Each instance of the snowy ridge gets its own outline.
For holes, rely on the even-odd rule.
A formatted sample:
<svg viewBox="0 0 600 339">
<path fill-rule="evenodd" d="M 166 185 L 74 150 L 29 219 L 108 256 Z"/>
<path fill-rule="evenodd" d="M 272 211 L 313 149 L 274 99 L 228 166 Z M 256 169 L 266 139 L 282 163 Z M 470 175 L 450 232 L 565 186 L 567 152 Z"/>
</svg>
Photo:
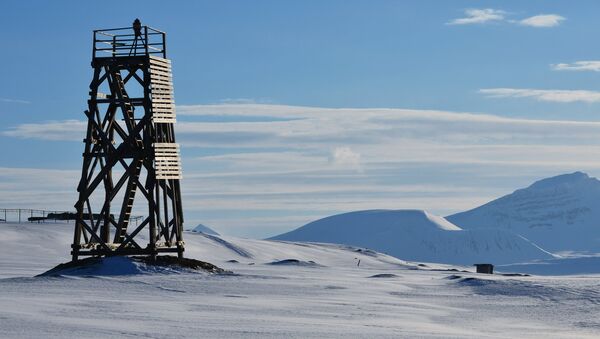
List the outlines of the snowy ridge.
<svg viewBox="0 0 600 339">
<path fill-rule="evenodd" d="M 315 262 L 315 266 L 332 267 L 355 267 L 360 258 L 362 267 L 381 268 L 415 268 L 417 264 L 404 261 L 394 257 L 362 248 L 344 245 L 295 243 L 217 236 L 194 232 L 185 232 L 184 237 L 186 244 L 185 257 L 201 259 L 229 270 L 238 270 L 241 265 L 267 265 L 277 261 L 296 260 L 303 262 Z M 24 223 L 26 224 L 0 224 L 0 278 L 42 274 L 58 264 L 70 261 L 70 245 L 72 240 L 73 224 L 62 223 L 50 224 Z M 88 271 L 79 270 L 76 275 L 116 275 L 139 274 L 170 271 L 162 268 L 155 269 L 127 259 L 118 257 L 103 259 L 109 264 L 92 268 Z M 145 241 L 145 234 L 140 237 L 142 245 Z M 36 255 L 20 255 L 18 253 L 31 253 Z M 113 267 L 107 270 L 105 266 Z"/>
<path fill-rule="evenodd" d="M 536 182 L 526 188 L 517 190 L 510 194 L 468 211 L 448 216 L 448 220 L 464 229 L 492 228 L 508 230 L 521 235 L 552 252 L 567 251 L 589 252 L 594 253 L 600 251 L 600 209 L 598 205 L 600 198 L 600 181 L 581 172 L 577 172 L 544 179 Z"/>
<path fill-rule="evenodd" d="M 193 232 L 205 233 L 206 234 L 219 236 L 220 234 L 211 228 L 207 226 L 202 224 L 198 224 L 192 231 Z"/>
<path fill-rule="evenodd" d="M 523 237 L 508 231 L 499 229 L 488 229 L 464 230 L 441 217 L 419 210 L 368 210 L 341 214 L 317 220 L 290 232 L 273 237 L 272 240 L 315 242 L 345 244 L 370 248 L 405 260 L 467 265 L 479 262 L 489 262 L 497 264 L 503 264 L 553 258 L 553 255 Z"/>
</svg>

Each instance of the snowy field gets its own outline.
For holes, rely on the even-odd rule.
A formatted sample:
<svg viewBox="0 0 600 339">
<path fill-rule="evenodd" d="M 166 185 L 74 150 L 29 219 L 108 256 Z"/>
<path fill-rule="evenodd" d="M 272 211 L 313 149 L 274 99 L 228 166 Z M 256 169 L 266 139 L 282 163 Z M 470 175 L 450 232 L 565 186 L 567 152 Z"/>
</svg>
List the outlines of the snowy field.
<svg viewBox="0 0 600 339">
<path fill-rule="evenodd" d="M 155 272 L 141 265 L 124 260 L 114 260 L 113 275 L 94 276 L 32 277 L 68 259 L 73 224 L 50 224 L 0 224 L 0 338 L 130 337 L 167 338 L 182 337 L 205 338 L 225 337 L 290 338 L 418 338 L 426 337 L 519 338 L 529 337 L 560 338 L 596 338 L 600 336 L 600 276 L 491 276 L 459 271 L 473 268 L 427 264 L 409 263 L 378 253 L 344 246 L 290 243 L 211 236 L 189 232 L 185 232 L 186 256 L 210 262 L 234 273 L 223 275 L 188 272 Z"/>
</svg>

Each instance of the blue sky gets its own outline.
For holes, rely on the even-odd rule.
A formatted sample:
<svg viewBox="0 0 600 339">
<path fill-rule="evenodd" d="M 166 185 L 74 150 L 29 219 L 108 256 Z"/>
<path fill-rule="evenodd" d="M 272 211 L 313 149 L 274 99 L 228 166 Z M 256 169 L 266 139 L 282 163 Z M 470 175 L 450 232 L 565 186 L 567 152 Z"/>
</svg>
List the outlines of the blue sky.
<svg viewBox="0 0 600 339">
<path fill-rule="evenodd" d="M 185 177 L 183 185 L 186 228 L 201 221 L 227 234 L 262 237 L 272 235 L 337 212 L 370 208 L 423 208 L 442 215 L 471 208 L 545 176 L 580 170 L 600 176 L 598 133 L 600 129 L 600 45 L 595 42 L 600 23 L 595 16 L 600 7 L 596 1 L 182 1 L 166 4 L 162 1 L 106 1 L 100 6 L 81 1 L 25 1 L 4 3 L 0 12 L 0 38 L 4 44 L 0 56 L 0 145 L 0 207 L 69 209 L 73 206 L 83 146 L 83 117 L 91 75 L 91 30 L 129 25 L 135 17 L 168 33 L 168 52 L 173 64 L 176 102 L 178 106 L 178 139 L 181 144 Z"/>
</svg>

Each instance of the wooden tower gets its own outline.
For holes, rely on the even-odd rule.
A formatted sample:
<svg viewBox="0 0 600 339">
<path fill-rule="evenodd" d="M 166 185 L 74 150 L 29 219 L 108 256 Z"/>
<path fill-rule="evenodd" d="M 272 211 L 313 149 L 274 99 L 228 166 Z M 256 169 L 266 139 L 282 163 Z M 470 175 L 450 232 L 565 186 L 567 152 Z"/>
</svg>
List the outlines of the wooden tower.
<svg viewBox="0 0 600 339">
<path fill-rule="evenodd" d="M 76 206 L 77 213 L 72 252 L 73 262 L 82 256 L 147 255 L 154 257 L 161 252 L 177 252 L 179 257 L 183 258 L 184 244 L 182 237 L 183 220 L 180 189 L 181 169 L 179 147 L 175 140 L 174 128 L 175 118 L 171 66 L 171 61 L 166 58 L 165 33 L 143 25 L 136 19 L 131 27 L 100 30 L 94 31 L 92 60 L 93 76 L 90 86 L 88 108 L 85 112 L 88 121 L 86 134 L 81 179 L 77 189 L 79 196 Z M 135 225 L 129 223 L 134 209 L 148 215 Z"/>
</svg>

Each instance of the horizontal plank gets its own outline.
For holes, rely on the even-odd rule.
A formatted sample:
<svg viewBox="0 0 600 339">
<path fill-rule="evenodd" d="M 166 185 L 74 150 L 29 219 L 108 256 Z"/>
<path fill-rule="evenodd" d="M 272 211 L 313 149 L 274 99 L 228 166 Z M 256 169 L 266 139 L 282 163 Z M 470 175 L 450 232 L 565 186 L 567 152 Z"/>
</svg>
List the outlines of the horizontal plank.
<svg viewBox="0 0 600 339">
<path fill-rule="evenodd" d="M 152 90 L 157 93 L 161 93 L 162 92 L 166 94 L 173 94 L 173 89 L 172 85 L 166 85 L 154 83 L 151 83 L 151 90 Z"/>
<path fill-rule="evenodd" d="M 164 114 L 153 114 L 151 118 L 154 120 L 161 119 L 176 119 L 176 115 L 174 114 L 168 114 L 170 115 Z"/>
<path fill-rule="evenodd" d="M 156 83 L 151 83 L 151 89 L 154 90 L 159 91 L 172 92 L 173 90 L 173 86 L 170 84 L 168 85 Z"/>
<path fill-rule="evenodd" d="M 152 110 L 155 112 L 159 111 L 162 112 L 168 113 L 169 112 L 174 113 L 175 111 L 175 106 L 172 104 L 152 104 Z"/>
<path fill-rule="evenodd" d="M 150 70 L 150 74 L 153 75 L 159 75 L 172 76 L 172 72 L 170 68 L 165 68 L 151 67 Z"/>
<path fill-rule="evenodd" d="M 151 103 L 151 106 L 154 107 L 169 108 L 173 108 L 174 110 L 175 106 L 174 103 L 171 101 L 154 101 L 154 99 Z"/>
<path fill-rule="evenodd" d="M 182 172 L 181 169 L 182 168 L 169 168 L 167 169 L 157 168 L 157 174 L 178 174 Z"/>
<path fill-rule="evenodd" d="M 171 113 L 165 113 L 157 112 L 153 112 L 152 117 L 153 119 L 166 118 L 172 119 L 176 118 L 176 115 Z"/>
<path fill-rule="evenodd" d="M 165 73 L 168 75 L 172 75 L 172 68 L 169 66 L 152 65 L 148 68 L 150 74 L 155 73 Z"/>
<path fill-rule="evenodd" d="M 173 100 L 171 99 L 154 98 L 152 99 L 152 103 L 169 103 L 173 104 Z"/>
<path fill-rule="evenodd" d="M 153 99 L 164 100 L 169 100 L 174 101 L 173 97 L 174 95 L 172 91 L 162 91 L 158 89 L 155 89 L 155 90 L 151 92 L 152 96 Z"/>
<path fill-rule="evenodd" d="M 170 63 L 166 63 L 156 62 L 154 63 L 150 63 L 150 67 L 154 68 L 171 69 L 171 67 L 172 67 Z"/>
<path fill-rule="evenodd" d="M 164 75 L 160 74 L 156 74 L 152 73 L 151 75 L 150 73 L 150 81 L 165 81 L 172 82 L 173 80 L 172 76 Z"/>
<path fill-rule="evenodd" d="M 177 148 L 181 146 L 177 143 L 173 142 L 156 142 L 152 144 L 155 148 L 157 147 L 162 148 L 160 147 L 164 147 L 173 148 L 171 147 Z"/>
<path fill-rule="evenodd" d="M 150 56 L 150 63 L 165 63 L 170 64 L 172 60 L 164 58 L 156 56 Z"/>
<path fill-rule="evenodd" d="M 160 64 L 153 64 L 148 68 L 151 70 L 156 70 L 165 72 L 172 73 L 172 69 L 170 65 Z"/>
<path fill-rule="evenodd" d="M 173 87 L 173 82 L 169 80 L 157 79 L 151 79 L 150 85 L 168 86 Z"/>
<path fill-rule="evenodd" d="M 159 80 L 168 81 L 172 81 L 172 75 L 168 74 L 151 73 L 150 75 L 150 79 L 153 80 Z"/>
<path fill-rule="evenodd" d="M 151 74 L 150 79 L 151 82 L 154 82 L 159 81 L 172 83 L 172 77 L 168 76 L 164 76 L 155 74 Z"/>
</svg>

